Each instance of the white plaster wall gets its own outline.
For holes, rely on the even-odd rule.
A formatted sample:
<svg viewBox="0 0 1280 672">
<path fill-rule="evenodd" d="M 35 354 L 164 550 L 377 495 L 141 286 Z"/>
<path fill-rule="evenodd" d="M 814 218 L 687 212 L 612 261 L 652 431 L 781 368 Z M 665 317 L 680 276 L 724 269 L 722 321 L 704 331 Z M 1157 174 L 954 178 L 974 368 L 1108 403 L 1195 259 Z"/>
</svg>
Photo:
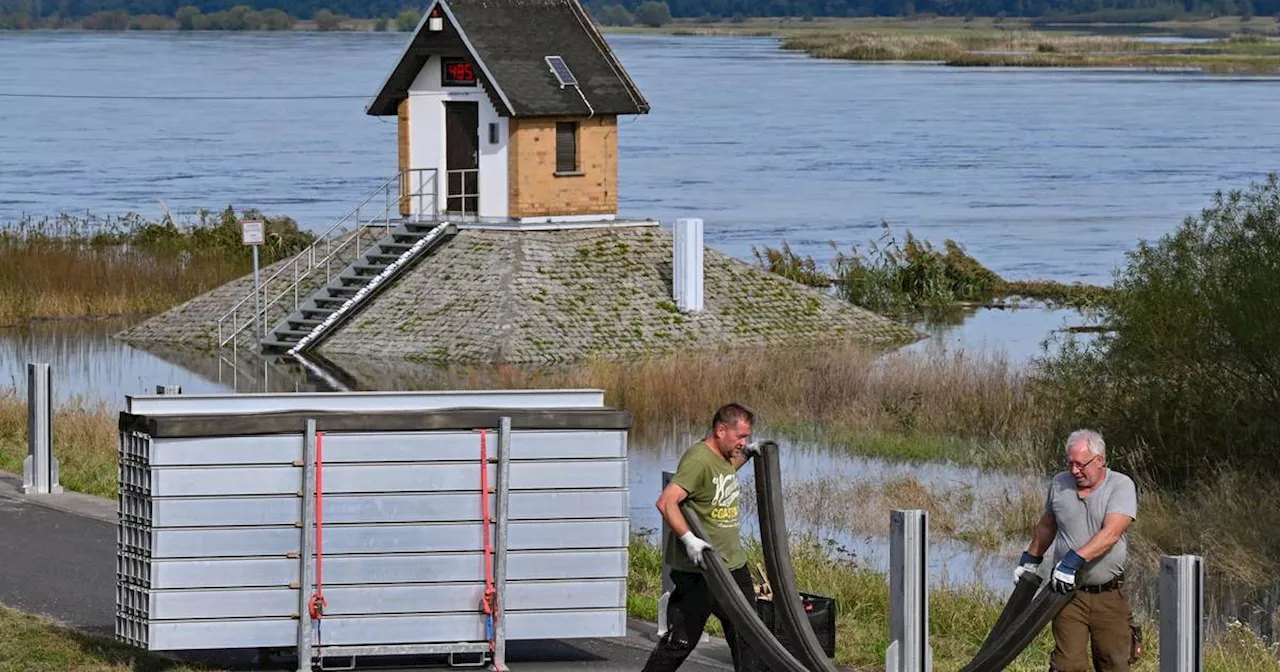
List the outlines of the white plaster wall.
<svg viewBox="0 0 1280 672">
<path fill-rule="evenodd" d="M 440 87 L 440 58 L 432 55 L 409 88 L 410 168 L 438 168 L 438 207 L 441 212 L 446 207 L 444 173 L 446 164 L 445 143 L 445 118 L 444 103 L 448 101 L 474 101 L 479 103 L 479 187 L 480 193 L 479 216 L 486 218 L 507 219 L 509 214 L 508 199 L 508 143 L 509 129 L 506 117 L 500 117 L 481 85 L 474 88 Z M 489 126 L 492 122 L 498 124 L 498 144 L 489 143 Z"/>
</svg>

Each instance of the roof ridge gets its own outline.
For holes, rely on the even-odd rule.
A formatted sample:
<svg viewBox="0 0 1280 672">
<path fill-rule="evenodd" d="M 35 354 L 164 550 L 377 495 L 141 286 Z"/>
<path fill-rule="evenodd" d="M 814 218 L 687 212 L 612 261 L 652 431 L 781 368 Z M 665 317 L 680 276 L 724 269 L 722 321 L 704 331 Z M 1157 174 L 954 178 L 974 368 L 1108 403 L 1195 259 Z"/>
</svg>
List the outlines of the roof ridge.
<svg viewBox="0 0 1280 672">
<path fill-rule="evenodd" d="M 504 362 L 513 352 L 512 340 L 517 332 L 515 322 L 515 305 L 514 294 L 511 290 L 523 270 L 525 247 L 523 243 L 525 237 L 519 234 L 513 235 L 507 233 L 508 245 L 511 250 L 511 262 L 507 267 L 499 283 L 497 313 L 498 319 L 497 334 L 494 340 L 493 361 Z"/>
</svg>

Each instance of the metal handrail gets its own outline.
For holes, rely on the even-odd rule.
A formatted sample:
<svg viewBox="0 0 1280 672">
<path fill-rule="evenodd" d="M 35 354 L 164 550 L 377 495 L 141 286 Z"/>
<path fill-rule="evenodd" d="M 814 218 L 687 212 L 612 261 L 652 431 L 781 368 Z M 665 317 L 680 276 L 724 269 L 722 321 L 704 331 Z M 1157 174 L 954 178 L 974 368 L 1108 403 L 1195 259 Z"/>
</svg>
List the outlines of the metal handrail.
<svg viewBox="0 0 1280 672">
<path fill-rule="evenodd" d="M 398 207 L 406 198 L 416 202 L 416 208 L 412 209 L 415 218 L 420 218 L 428 211 L 433 219 L 439 216 L 437 169 L 431 168 L 402 170 L 375 189 L 358 205 L 328 228 L 319 238 L 259 283 L 264 289 L 291 269 L 293 274 L 293 282 L 273 298 L 262 303 L 260 310 L 249 309 L 249 317 L 242 324 L 239 319 L 241 309 L 253 302 L 255 292 L 251 292 L 220 317 L 218 323 L 218 348 L 238 344 L 238 337 L 246 329 L 265 318 L 269 310 L 292 292 L 294 299 L 294 311 L 304 298 L 299 291 L 300 283 L 311 276 L 322 264 L 325 269 L 327 283 L 332 279 L 332 259 L 354 242 L 359 250 L 361 233 L 367 229 L 382 228 L 385 235 L 390 233 L 392 207 Z M 362 222 L 361 211 L 380 194 L 384 196 L 383 208 L 376 214 Z M 332 236 L 333 232 L 354 217 L 355 227 L 353 232 Z M 405 193 L 413 175 L 417 175 L 417 188 Z M 325 256 L 316 260 L 320 246 L 324 247 Z M 334 237 L 347 237 L 335 247 Z M 429 194 L 430 208 L 423 207 Z M 229 328 L 224 326 L 229 319 L 231 323 Z M 393 184 L 398 193 L 392 194 Z M 305 260 L 305 268 L 300 265 Z"/>
</svg>

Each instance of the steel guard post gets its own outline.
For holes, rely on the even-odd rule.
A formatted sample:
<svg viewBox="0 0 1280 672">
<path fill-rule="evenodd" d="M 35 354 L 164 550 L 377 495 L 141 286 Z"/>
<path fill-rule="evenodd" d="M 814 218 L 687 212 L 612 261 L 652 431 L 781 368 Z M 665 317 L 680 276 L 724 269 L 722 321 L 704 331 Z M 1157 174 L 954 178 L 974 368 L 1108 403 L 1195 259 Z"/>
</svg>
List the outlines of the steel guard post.
<svg viewBox="0 0 1280 672">
<path fill-rule="evenodd" d="M 932 672 L 932 654 L 928 639 L 928 566 L 927 562 L 928 540 L 927 527 L 928 513 L 921 510 L 893 510 L 891 514 L 890 543 L 890 635 L 886 658 L 886 672 Z"/>
<path fill-rule="evenodd" d="M 1159 589 L 1160 635 L 1160 653 L 1159 672 L 1203 672 L 1203 563 L 1200 555 L 1161 556 Z"/>
</svg>

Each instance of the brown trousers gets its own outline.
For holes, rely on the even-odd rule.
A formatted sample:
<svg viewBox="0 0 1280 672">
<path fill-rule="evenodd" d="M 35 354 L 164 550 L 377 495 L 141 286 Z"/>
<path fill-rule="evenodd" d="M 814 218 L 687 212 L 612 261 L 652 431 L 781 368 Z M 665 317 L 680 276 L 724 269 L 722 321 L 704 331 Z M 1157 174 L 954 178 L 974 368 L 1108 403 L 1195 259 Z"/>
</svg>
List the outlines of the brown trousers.
<svg viewBox="0 0 1280 672">
<path fill-rule="evenodd" d="M 1096 672 L 1128 672 L 1132 644 L 1131 617 L 1132 611 L 1126 588 L 1122 587 L 1099 593 L 1077 591 L 1073 598 L 1054 619 L 1052 628 L 1056 647 L 1051 655 L 1050 669 L 1054 672 L 1088 672 L 1091 660 Z"/>
</svg>

